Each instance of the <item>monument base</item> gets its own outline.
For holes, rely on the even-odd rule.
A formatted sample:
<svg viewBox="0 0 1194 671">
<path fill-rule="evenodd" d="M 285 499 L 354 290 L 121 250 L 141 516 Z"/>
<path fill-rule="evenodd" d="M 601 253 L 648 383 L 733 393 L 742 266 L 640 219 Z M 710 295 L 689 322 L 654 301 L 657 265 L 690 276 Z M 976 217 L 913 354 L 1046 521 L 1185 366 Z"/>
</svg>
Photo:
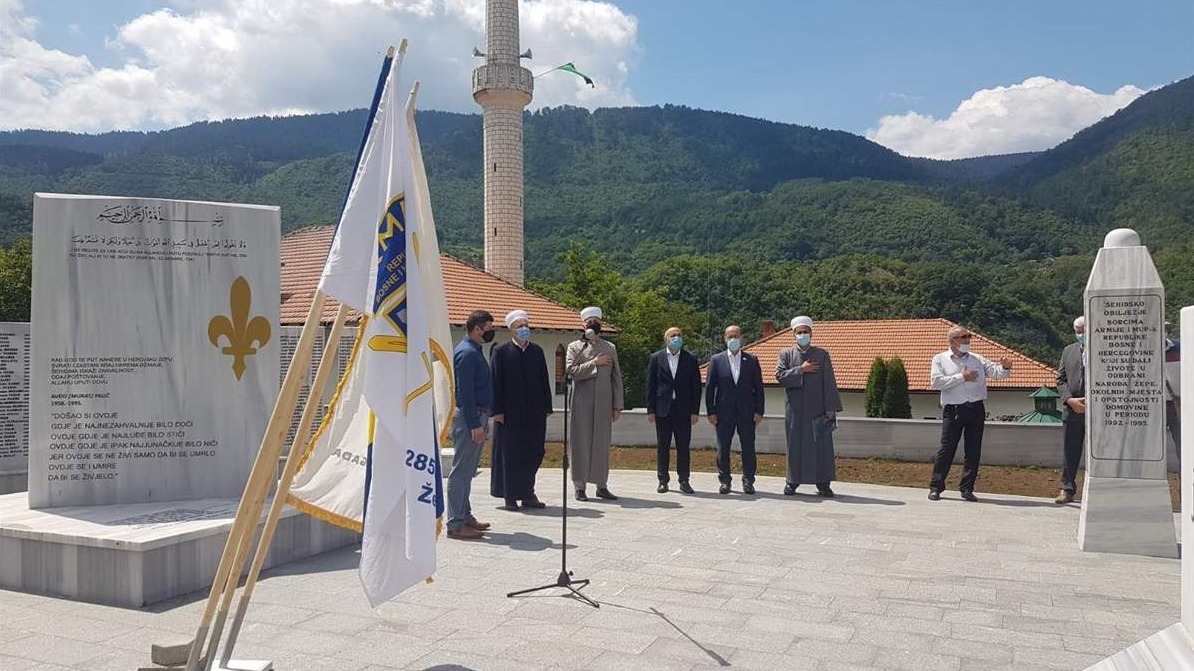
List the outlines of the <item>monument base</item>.
<svg viewBox="0 0 1194 671">
<path fill-rule="evenodd" d="M 25 470 L 20 472 L 6 473 L 0 473 L 0 495 L 26 491 L 27 489 L 28 474 Z"/>
<path fill-rule="evenodd" d="M 1194 669 L 1194 641 L 1189 636 L 1181 623 L 1177 623 L 1090 667 L 1085 671 L 1173 671 L 1185 669 Z"/>
<path fill-rule="evenodd" d="M 1168 480 L 1093 477 L 1088 474 L 1085 479 L 1078 535 L 1079 546 L 1083 551 L 1139 555 L 1167 558 L 1175 558 L 1179 556 Z"/>
<path fill-rule="evenodd" d="M 239 501 L 220 499 L 29 510 L 26 492 L 0 496 L 0 588 L 49 595 L 116 606 L 135 608 L 210 587 L 217 568 Z M 271 567 L 360 542 L 358 534 L 286 508 L 283 512 L 264 566 Z"/>
</svg>

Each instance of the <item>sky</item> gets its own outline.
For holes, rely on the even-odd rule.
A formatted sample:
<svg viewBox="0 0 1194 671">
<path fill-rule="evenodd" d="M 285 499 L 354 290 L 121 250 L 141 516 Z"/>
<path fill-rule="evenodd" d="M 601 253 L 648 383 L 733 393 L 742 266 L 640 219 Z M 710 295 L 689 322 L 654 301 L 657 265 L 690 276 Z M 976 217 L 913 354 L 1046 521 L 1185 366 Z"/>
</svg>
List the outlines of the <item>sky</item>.
<svg viewBox="0 0 1194 671">
<path fill-rule="evenodd" d="M 907 155 L 952 158 L 1048 149 L 1150 90 L 1194 74 L 1194 0 L 834 0 L 830 2 L 735 0 L 522 0 L 522 46 L 535 54 L 525 65 L 538 75 L 533 108 L 566 104 L 588 107 L 677 104 L 859 134 Z M 0 0 L 0 129 L 34 128 L 88 132 L 159 129 L 223 118 L 336 111 L 368 106 L 384 48 L 405 36 L 412 42 L 403 72 L 421 80 L 420 108 L 477 113 L 470 86 L 473 46 L 484 48 L 484 0 Z M 546 71 L 569 60 L 596 81 L 594 89 L 568 73 Z"/>
</svg>

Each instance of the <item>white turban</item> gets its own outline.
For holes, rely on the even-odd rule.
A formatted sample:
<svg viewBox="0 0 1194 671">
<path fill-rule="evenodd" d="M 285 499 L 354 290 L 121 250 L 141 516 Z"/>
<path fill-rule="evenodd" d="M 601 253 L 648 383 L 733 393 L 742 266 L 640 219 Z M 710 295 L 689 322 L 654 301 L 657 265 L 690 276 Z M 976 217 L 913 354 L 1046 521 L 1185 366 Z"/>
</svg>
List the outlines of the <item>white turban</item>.
<svg viewBox="0 0 1194 671">
<path fill-rule="evenodd" d="M 507 328 L 510 328 L 513 324 L 519 320 L 529 320 L 528 313 L 524 310 L 519 309 L 509 312 L 505 317 L 505 321 Z"/>
<path fill-rule="evenodd" d="M 806 326 L 811 329 L 813 325 L 813 320 L 809 317 L 804 315 L 793 318 L 790 323 L 790 326 L 793 330 L 800 326 Z"/>
<path fill-rule="evenodd" d="M 588 321 L 589 319 L 596 318 L 600 319 L 603 315 L 601 308 L 592 306 L 583 309 L 580 313 L 580 315 L 582 322 Z"/>
</svg>

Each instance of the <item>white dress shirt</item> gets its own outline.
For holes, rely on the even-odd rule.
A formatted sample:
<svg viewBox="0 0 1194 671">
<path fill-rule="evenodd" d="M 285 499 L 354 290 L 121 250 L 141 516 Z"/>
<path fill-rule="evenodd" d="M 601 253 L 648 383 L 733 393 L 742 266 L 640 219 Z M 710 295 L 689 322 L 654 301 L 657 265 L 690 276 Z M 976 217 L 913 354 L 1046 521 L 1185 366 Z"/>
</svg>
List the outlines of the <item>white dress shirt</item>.
<svg viewBox="0 0 1194 671">
<path fill-rule="evenodd" d="M 670 371 L 674 380 L 677 374 L 679 357 L 680 353 L 679 350 L 673 353 L 671 349 L 667 347 L 666 352 Z M 676 400 L 676 394 L 675 385 L 673 384 L 672 400 Z"/>
<path fill-rule="evenodd" d="M 728 359 L 734 383 L 737 384 L 739 378 L 742 356 L 741 348 L 737 353 L 731 353 L 727 352 L 727 359 Z"/>
<path fill-rule="evenodd" d="M 933 356 L 931 378 L 931 387 L 940 391 L 940 402 L 942 406 L 953 405 L 983 401 L 987 398 L 987 379 L 1005 379 L 1011 376 L 1011 371 L 972 352 L 960 357 L 953 354 L 950 349 Z M 977 371 L 978 377 L 971 381 L 965 381 L 963 374 L 964 370 Z"/>
<path fill-rule="evenodd" d="M 674 379 L 678 369 L 678 364 L 680 352 L 678 351 L 674 353 L 669 349 L 666 350 L 670 371 Z"/>
</svg>

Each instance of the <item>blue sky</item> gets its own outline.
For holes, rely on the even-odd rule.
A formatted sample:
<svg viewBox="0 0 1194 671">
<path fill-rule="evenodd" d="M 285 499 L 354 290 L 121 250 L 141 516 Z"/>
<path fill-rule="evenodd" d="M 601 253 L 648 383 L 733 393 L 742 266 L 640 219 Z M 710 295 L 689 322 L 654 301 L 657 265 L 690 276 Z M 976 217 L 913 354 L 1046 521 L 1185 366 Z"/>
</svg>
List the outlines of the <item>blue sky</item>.
<svg viewBox="0 0 1194 671">
<path fill-rule="evenodd" d="M 948 157 L 1048 148 L 1153 88 L 1194 74 L 1194 0 L 1137 0 L 1133 2 L 1050 0 L 947 1 L 943 0 L 797 2 L 620 0 L 609 4 L 582 0 L 523 0 L 523 46 L 535 50 L 535 73 L 569 59 L 598 80 L 597 90 L 558 72 L 538 80 L 535 105 L 576 104 L 586 106 L 674 103 L 862 134 L 904 153 Z M 202 119 L 339 110 L 366 105 L 379 51 L 403 34 L 413 40 L 407 68 L 425 81 L 423 107 L 475 112 L 468 85 L 471 46 L 483 45 L 481 0 L 181 0 L 0 0 L 0 127 L 43 127 L 85 131 L 162 128 Z"/>
</svg>

